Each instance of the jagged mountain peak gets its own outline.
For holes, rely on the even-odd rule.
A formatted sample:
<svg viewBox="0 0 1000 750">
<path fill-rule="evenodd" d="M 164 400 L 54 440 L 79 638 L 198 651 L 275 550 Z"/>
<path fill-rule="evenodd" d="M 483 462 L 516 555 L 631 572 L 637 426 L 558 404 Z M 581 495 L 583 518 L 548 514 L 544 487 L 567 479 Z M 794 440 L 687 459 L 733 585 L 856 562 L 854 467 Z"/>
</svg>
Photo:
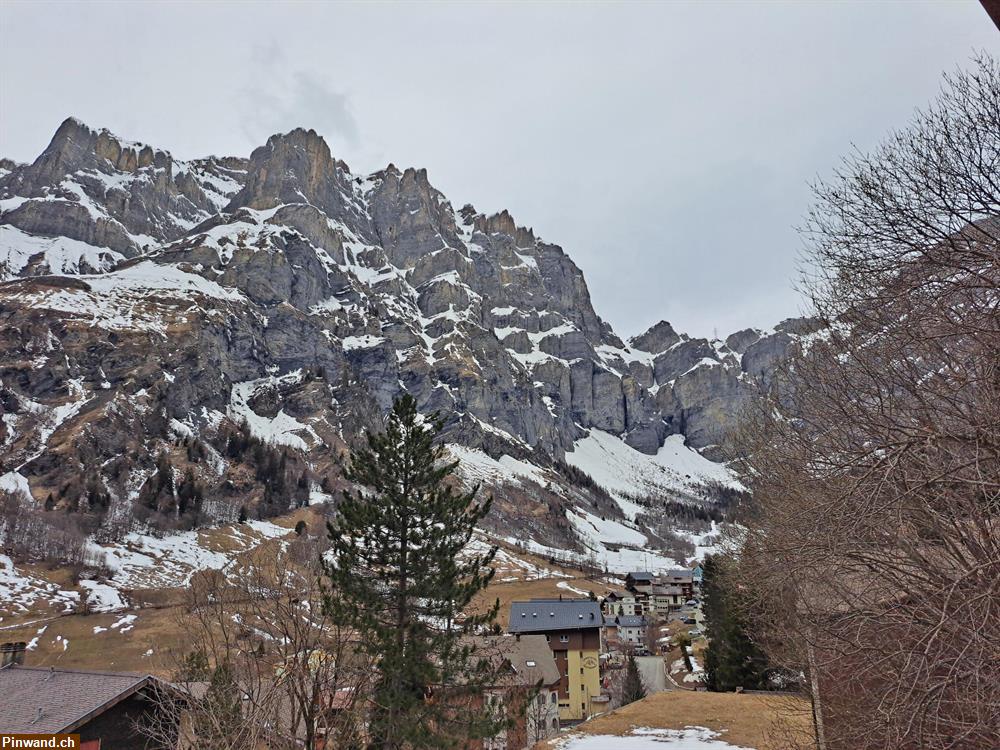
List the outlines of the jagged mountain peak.
<svg viewBox="0 0 1000 750">
<path fill-rule="evenodd" d="M 630 338 L 629 343 L 637 349 L 654 354 L 662 353 L 682 340 L 682 335 L 677 333 L 669 322 L 662 320 L 652 326 L 642 334 Z"/>
<path fill-rule="evenodd" d="M 123 259 L 132 257 L 185 234 L 192 227 L 208 219 L 240 189 L 245 175 L 237 160 L 211 158 L 186 162 L 175 161 L 167 151 L 120 138 L 106 129 L 95 130 L 76 118 L 69 118 L 60 125 L 46 149 L 31 164 L 13 165 L 0 176 L 0 280 L 14 276 L 105 271 Z"/>
<path fill-rule="evenodd" d="M 304 153 L 307 161 L 312 164 L 314 170 L 326 170 L 334 168 L 345 174 L 349 175 L 351 171 L 348 165 L 342 160 L 335 158 L 325 138 L 313 129 L 298 127 L 284 133 L 277 133 L 270 136 L 266 143 L 253 151 L 250 158 L 252 162 L 256 153 L 262 160 L 271 162 L 276 158 L 280 160 L 289 150 L 299 150 Z"/>
<path fill-rule="evenodd" d="M 529 227 L 518 226 L 513 217 L 506 208 L 491 215 L 477 214 L 472 218 L 473 224 L 477 230 L 486 234 L 500 233 L 513 238 L 517 247 L 529 247 L 535 244 L 536 240 L 533 230 Z"/>
<path fill-rule="evenodd" d="M 173 159 L 168 152 L 143 143 L 129 141 L 104 128 L 92 128 L 76 117 L 68 117 L 57 129 L 49 144 L 33 165 L 39 171 L 46 170 L 51 176 L 60 172 L 70 173 L 84 167 L 131 172 L 150 166 L 169 169 Z"/>
<path fill-rule="evenodd" d="M 233 197 L 224 210 L 231 211 L 244 207 L 260 210 L 271 209 L 284 204 L 306 203 L 317 207 L 333 219 L 341 220 L 353 212 L 350 205 L 356 202 L 349 169 L 345 163 L 334 158 L 326 141 L 312 129 L 297 128 L 287 133 L 272 135 L 264 145 L 254 149 L 249 158 L 246 181 L 241 190 Z"/>
<path fill-rule="evenodd" d="M 761 330 L 753 328 L 747 328 L 730 334 L 725 340 L 725 345 L 734 352 L 741 355 L 752 345 L 758 341 L 764 335 Z"/>
</svg>

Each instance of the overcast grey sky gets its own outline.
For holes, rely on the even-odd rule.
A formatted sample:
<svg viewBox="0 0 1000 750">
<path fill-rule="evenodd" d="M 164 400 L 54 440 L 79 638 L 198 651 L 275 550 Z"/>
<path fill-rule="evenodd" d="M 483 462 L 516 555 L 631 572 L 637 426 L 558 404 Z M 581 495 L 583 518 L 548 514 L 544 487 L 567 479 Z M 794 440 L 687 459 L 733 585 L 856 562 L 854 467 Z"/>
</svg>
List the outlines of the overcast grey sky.
<svg viewBox="0 0 1000 750">
<path fill-rule="evenodd" d="M 584 270 L 598 312 L 626 337 L 663 318 L 699 336 L 772 324 L 801 310 L 793 285 L 800 242 L 793 229 L 810 202 L 807 181 L 830 170 L 853 143 L 867 149 L 935 94 L 942 72 L 966 63 L 974 50 L 998 50 L 1000 36 L 976 0 L 946 2 L 519 4 L 129 3 L 18 3 L 0 0 L 0 154 L 25 162 L 37 156 L 66 115 L 169 150 L 181 158 L 218 154 L 246 155 L 272 133 L 300 126 L 316 128 L 355 172 L 370 172 L 389 163 L 427 167 L 431 181 L 457 205 L 472 202 L 481 212 L 507 209 L 547 240 L 562 245 Z"/>
</svg>

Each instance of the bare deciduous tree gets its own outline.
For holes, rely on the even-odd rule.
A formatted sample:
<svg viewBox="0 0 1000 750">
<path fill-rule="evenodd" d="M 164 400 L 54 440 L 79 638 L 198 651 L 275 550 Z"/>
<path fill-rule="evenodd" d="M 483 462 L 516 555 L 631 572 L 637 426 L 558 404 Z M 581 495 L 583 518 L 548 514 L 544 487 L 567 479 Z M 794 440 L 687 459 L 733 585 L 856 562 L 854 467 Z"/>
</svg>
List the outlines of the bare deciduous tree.
<svg viewBox="0 0 1000 750">
<path fill-rule="evenodd" d="M 874 153 L 849 156 L 831 181 L 816 185 L 816 203 L 804 230 L 809 243 L 807 290 L 827 328 L 808 339 L 758 403 L 741 442 L 744 470 L 755 496 L 747 514 L 739 572 L 747 606 L 755 615 L 757 635 L 777 663 L 809 673 L 823 742 L 826 748 L 1000 748 L 1000 250 L 1000 71 L 995 61 L 982 55 L 970 71 L 947 76 L 938 99 Z"/>
<path fill-rule="evenodd" d="M 320 541 L 305 535 L 290 542 L 264 546 L 236 568 L 196 579 L 190 588 L 182 626 L 189 635 L 188 649 L 173 656 L 174 683 L 185 700 L 179 701 L 176 692 L 160 696 L 161 710 L 156 725 L 145 727 L 146 732 L 163 741 L 179 722 L 183 739 L 193 747 L 203 747 L 207 741 L 216 750 L 255 748 L 335 748 L 356 746 L 363 730 L 363 715 L 371 667 L 355 650 L 352 635 L 331 622 L 323 606 L 318 563 Z"/>
</svg>

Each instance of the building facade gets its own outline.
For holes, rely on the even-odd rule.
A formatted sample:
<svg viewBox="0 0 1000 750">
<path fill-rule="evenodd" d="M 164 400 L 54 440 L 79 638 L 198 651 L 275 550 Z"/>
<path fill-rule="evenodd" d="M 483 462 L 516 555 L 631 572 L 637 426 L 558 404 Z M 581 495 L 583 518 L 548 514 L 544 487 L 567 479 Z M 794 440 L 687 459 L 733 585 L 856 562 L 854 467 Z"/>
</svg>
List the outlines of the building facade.
<svg viewBox="0 0 1000 750">
<path fill-rule="evenodd" d="M 647 641 L 647 619 L 640 615 L 616 615 L 605 619 L 605 642 L 609 648 L 617 648 L 625 650 L 633 650 L 645 645 Z"/>
<path fill-rule="evenodd" d="M 563 600 L 543 599 L 512 603 L 508 631 L 517 634 L 537 634 L 545 636 L 560 676 L 558 691 L 559 718 L 561 722 L 581 721 L 603 710 L 607 700 L 601 693 L 600 674 L 601 628 L 604 622 L 599 603 L 589 600 Z"/>
</svg>

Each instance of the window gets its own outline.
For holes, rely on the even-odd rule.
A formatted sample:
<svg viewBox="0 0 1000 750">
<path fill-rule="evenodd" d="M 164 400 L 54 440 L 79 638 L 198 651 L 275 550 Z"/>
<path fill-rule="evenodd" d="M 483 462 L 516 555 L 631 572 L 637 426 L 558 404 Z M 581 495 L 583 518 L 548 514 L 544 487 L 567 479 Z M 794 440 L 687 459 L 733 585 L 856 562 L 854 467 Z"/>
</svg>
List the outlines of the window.
<svg viewBox="0 0 1000 750">
<path fill-rule="evenodd" d="M 560 642 L 564 643 L 568 643 L 569 641 L 569 636 L 567 635 L 560 635 L 559 638 Z"/>
<path fill-rule="evenodd" d="M 551 721 L 551 725 L 552 729 L 558 729 L 558 719 L 554 717 Z"/>
<path fill-rule="evenodd" d="M 584 674 L 584 669 L 582 666 L 580 669 L 580 673 L 581 675 Z"/>
<path fill-rule="evenodd" d="M 551 703 L 553 704 L 557 704 L 557 700 L 558 698 L 557 693 L 553 692 L 551 695 Z"/>
</svg>

